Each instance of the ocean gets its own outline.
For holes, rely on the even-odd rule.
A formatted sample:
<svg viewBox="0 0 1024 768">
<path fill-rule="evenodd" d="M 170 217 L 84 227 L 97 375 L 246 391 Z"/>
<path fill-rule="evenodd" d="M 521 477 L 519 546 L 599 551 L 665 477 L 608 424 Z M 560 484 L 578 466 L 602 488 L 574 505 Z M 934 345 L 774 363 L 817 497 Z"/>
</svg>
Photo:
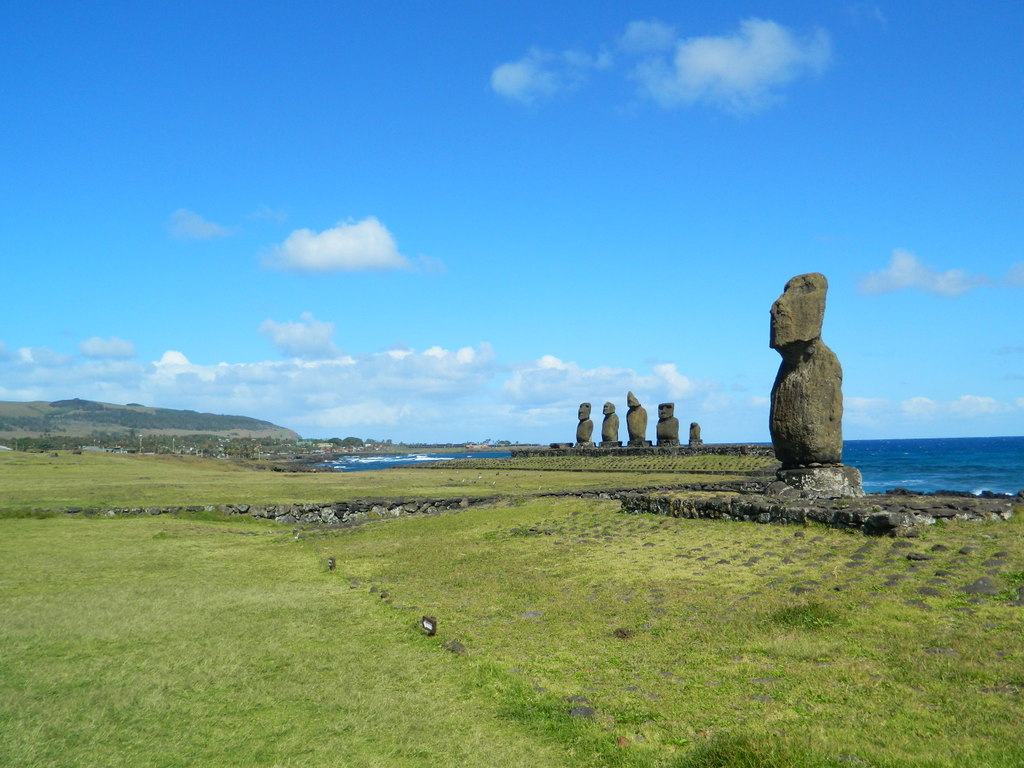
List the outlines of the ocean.
<svg viewBox="0 0 1024 768">
<path fill-rule="evenodd" d="M 992 437 L 982 438 L 898 439 L 892 440 L 851 440 L 844 443 L 844 463 L 858 468 L 862 473 L 865 492 L 878 493 L 898 487 L 923 492 L 942 490 L 966 491 L 978 494 L 984 491 L 1014 494 L 1024 488 L 1024 437 Z M 326 463 L 337 471 L 364 471 L 431 461 L 442 461 L 460 458 L 509 458 L 509 452 L 465 452 L 448 454 L 427 453 L 377 456 L 348 455 Z"/>
<path fill-rule="evenodd" d="M 917 491 L 956 490 L 978 494 L 984 491 L 1014 494 L 1024 488 L 1024 437 L 991 437 L 987 438 L 955 438 L 876 440 L 853 440 L 844 442 L 843 462 L 861 470 L 866 492 L 876 493 L 899 487 Z"/>
<path fill-rule="evenodd" d="M 380 455 L 345 455 L 324 463 L 324 466 L 329 466 L 338 471 L 347 472 L 385 469 L 391 467 L 409 465 L 425 462 L 446 461 L 454 459 L 510 458 L 510 452 L 487 451 L 487 452 L 429 453 Z"/>
</svg>

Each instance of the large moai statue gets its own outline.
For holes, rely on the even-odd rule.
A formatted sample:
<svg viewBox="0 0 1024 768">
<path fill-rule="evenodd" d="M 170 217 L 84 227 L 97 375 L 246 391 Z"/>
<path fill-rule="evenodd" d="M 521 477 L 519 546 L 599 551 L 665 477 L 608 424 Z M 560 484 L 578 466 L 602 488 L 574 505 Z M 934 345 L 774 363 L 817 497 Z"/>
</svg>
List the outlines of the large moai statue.
<svg viewBox="0 0 1024 768">
<path fill-rule="evenodd" d="M 646 432 L 648 419 L 646 410 L 631 391 L 626 394 L 628 408 L 626 416 L 628 436 L 628 445 L 634 447 L 646 446 L 650 444 L 646 439 Z"/>
<path fill-rule="evenodd" d="M 689 429 L 689 448 L 698 447 L 704 445 L 701 436 L 701 429 L 700 424 L 696 422 L 691 422 Z"/>
<path fill-rule="evenodd" d="M 659 419 L 656 426 L 657 446 L 679 446 L 679 421 L 674 415 L 674 403 L 661 403 L 658 407 L 658 411 Z"/>
<path fill-rule="evenodd" d="M 771 394 L 770 431 L 776 457 L 782 464 L 778 477 L 807 496 L 830 497 L 863 495 L 860 474 L 855 468 L 842 466 L 842 369 L 836 356 L 821 338 L 827 288 L 827 279 L 817 272 L 793 277 L 771 308 L 770 346 L 781 354 L 782 360 Z"/>
<path fill-rule="evenodd" d="M 593 447 L 592 435 L 594 426 L 591 417 L 591 405 L 588 401 L 580 404 L 578 411 L 578 417 L 579 421 L 576 433 L 576 447 Z"/>
<path fill-rule="evenodd" d="M 619 422 L 619 418 L 615 411 L 615 405 L 610 402 L 606 402 L 603 407 L 603 411 L 604 417 L 602 425 L 602 438 L 601 447 L 620 447 L 622 443 L 618 440 Z"/>
</svg>

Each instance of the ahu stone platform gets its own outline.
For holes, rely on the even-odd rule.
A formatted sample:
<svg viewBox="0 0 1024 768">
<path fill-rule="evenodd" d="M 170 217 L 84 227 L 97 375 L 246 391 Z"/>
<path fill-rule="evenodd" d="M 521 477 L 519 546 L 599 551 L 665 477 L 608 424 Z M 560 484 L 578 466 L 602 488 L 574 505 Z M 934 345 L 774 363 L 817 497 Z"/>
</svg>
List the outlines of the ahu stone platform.
<svg viewBox="0 0 1024 768">
<path fill-rule="evenodd" d="M 511 448 L 511 458 L 578 456 L 638 456 L 661 455 L 693 456 L 702 455 L 760 456 L 774 458 L 773 446 L 765 444 L 703 444 L 696 446 L 681 445 L 659 446 L 654 445 L 640 446 L 602 447 L 598 446 L 584 447 L 577 447 L 570 443 L 556 444 L 546 447 Z"/>
<path fill-rule="evenodd" d="M 772 491 L 783 483 L 773 483 L 762 493 L 734 493 L 622 492 L 616 495 L 625 513 L 638 514 L 644 513 L 691 519 L 716 519 L 767 524 L 802 524 L 816 522 L 835 528 L 857 529 L 866 534 L 916 537 L 922 527 L 944 520 L 1009 520 L 1013 515 L 1015 506 L 1024 508 L 1024 495 L 977 497 L 967 493 L 941 492 L 934 494 L 919 494 L 906 491 L 839 499 L 810 499 L 797 497 L 791 489 L 777 495 Z"/>
</svg>

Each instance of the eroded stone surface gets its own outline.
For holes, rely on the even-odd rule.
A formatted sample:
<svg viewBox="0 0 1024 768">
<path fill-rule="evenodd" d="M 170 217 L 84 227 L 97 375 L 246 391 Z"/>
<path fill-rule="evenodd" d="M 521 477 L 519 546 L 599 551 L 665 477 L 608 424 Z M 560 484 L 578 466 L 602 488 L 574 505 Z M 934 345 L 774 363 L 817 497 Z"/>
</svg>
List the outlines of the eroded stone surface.
<svg viewBox="0 0 1024 768">
<path fill-rule="evenodd" d="M 657 446 L 673 446 L 679 444 L 679 421 L 674 415 L 674 403 L 661 403 L 658 407 L 659 420 L 656 426 Z"/>
<path fill-rule="evenodd" d="M 626 418 L 627 424 L 629 446 L 642 446 L 646 444 L 646 432 L 648 419 L 646 411 L 632 392 L 627 392 L 627 402 L 628 408 Z"/>
<path fill-rule="evenodd" d="M 839 464 L 842 458 L 842 370 L 837 358 L 821 339 L 821 328 L 824 315 L 827 279 L 818 272 L 794 277 L 786 285 L 783 293 L 771 307 L 771 345 L 783 358 L 771 395 L 770 431 L 776 455 L 786 468 L 812 464 Z"/>
<path fill-rule="evenodd" d="M 578 411 L 578 417 L 579 421 L 576 433 L 576 441 L 577 447 L 593 446 L 592 437 L 594 425 L 591 419 L 591 405 L 588 401 L 580 404 Z"/>
<path fill-rule="evenodd" d="M 700 424 L 696 422 L 691 422 L 689 430 L 689 447 L 697 447 L 703 445 L 703 442 L 701 436 L 701 429 Z"/>
<path fill-rule="evenodd" d="M 615 411 L 615 405 L 610 402 L 606 402 L 603 407 L 603 411 L 604 417 L 602 425 L 602 444 L 612 444 L 618 442 L 619 418 Z"/>
</svg>

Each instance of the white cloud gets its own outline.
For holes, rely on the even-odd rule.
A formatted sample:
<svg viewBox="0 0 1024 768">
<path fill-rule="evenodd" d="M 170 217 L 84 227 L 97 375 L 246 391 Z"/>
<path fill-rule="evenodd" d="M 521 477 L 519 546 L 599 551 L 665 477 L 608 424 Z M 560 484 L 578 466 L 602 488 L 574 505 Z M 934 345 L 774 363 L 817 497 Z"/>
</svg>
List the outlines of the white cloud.
<svg viewBox="0 0 1024 768">
<path fill-rule="evenodd" d="M 952 418 L 970 419 L 1007 413 L 1014 410 L 1014 406 L 986 396 L 963 395 L 955 400 L 943 402 L 920 396 L 901 401 L 900 408 L 903 415 L 914 419 L 929 420 Z"/>
<path fill-rule="evenodd" d="M 893 292 L 909 288 L 915 288 L 929 293 L 952 297 L 961 295 L 975 288 L 990 284 L 991 279 L 983 275 L 973 275 L 959 269 L 937 272 L 919 261 L 913 253 L 903 249 L 894 249 L 889 267 L 870 273 L 862 278 L 858 286 L 861 293 L 876 294 Z"/>
<path fill-rule="evenodd" d="M 1006 277 L 1004 280 L 1004 284 L 1014 287 L 1024 287 L 1024 262 L 1012 264 L 1009 269 Z"/>
<path fill-rule="evenodd" d="M 547 407 L 560 406 L 583 401 L 601 402 L 608 401 L 624 403 L 627 391 L 634 391 L 643 402 L 645 397 L 655 405 L 660 401 L 688 400 L 701 409 L 718 409 L 723 401 L 715 382 L 698 381 L 680 373 L 674 363 L 655 364 L 649 375 L 639 375 L 631 369 L 604 367 L 585 369 L 574 362 L 565 362 L 552 355 L 545 355 L 535 361 L 516 366 L 509 377 L 502 384 L 502 392 L 514 403 L 530 402 Z"/>
<path fill-rule="evenodd" d="M 275 210 L 265 204 L 261 204 L 253 212 L 248 215 L 250 219 L 268 220 L 272 221 L 281 222 L 287 218 L 287 214 L 283 211 Z"/>
<path fill-rule="evenodd" d="M 552 96 L 561 91 L 571 90 L 580 86 L 592 70 L 606 69 L 612 65 L 610 54 L 603 52 L 593 56 L 581 51 L 566 51 L 558 54 L 531 48 L 523 58 L 497 66 L 492 72 L 490 82 L 493 90 L 504 97 L 527 104 Z"/>
<path fill-rule="evenodd" d="M 964 395 L 948 404 L 949 410 L 952 415 L 959 417 L 968 418 L 1005 413 L 1012 410 L 1012 406 L 998 401 L 993 398 L 985 396 Z"/>
<path fill-rule="evenodd" d="M 373 270 L 410 269 L 410 262 L 399 253 L 395 239 L 385 226 L 372 216 L 357 222 L 341 222 L 334 228 L 317 233 L 307 229 L 293 231 L 283 243 L 275 248 L 266 261 L 266 265 L 297 272 L 325 273 Z"/>
<path fill-rule="evenodd" d="M 71 361 L 71 356 L 58 353 L 46 347 L 27 347 L 18 349 L 18 359 L 21 363 L 49 368 L 59 367 L 65 365 Z"/>
<path fill-rule="evenodd" d="M 182 239 L 213 239 L 226 237 L 233 234 L 233 230 L 205 219 L 200 215 L 184 208 L 180 208 L 173 213 L 168 222 L 168 228 L 174 237 Z"/>
<path fill-rule="evenodd" d="M 132 342 L 116 337 L 105 339 L 98 337 L 92 337 L 80 343 L 79 348 L 80 352 L 87 357 L 100 358 L 124 358 L 133 357 L 136 353 L 136 347 Z"/>
<path fill-rule="evenodd" d="M 270 340 L 281 353 L 293 357 L 309 359 L 328 359 L 337 358 L 341 353 L 333 343 L 334 323 L 317 321 L 311 313 L 305 312 L 300 315 L 300 322 L 292 322 L 278 323 L 271 319 L 267 319 L 260 325 L 259 332 Z"/>
<path fill-rule="evenodd" d="M 619 48 L 630 54 L 644 54 L 671 50 L 676 44 L 676 30 L 671 26 L 657 20 L 649 21 L 633 21 L 628 24 L 625 31 L 619 38 Z"/>
<path fill-rule="evenodd" d="M 741 22 L 739 31 L 729 36 L 691 37 L 678 42 L 671 60 L 661 57 L 649 57 L 640 63 L 633 72 L 644 93 L 665 107 L 705 102 L 738 112 L 755 111 L 777 100 L 780 88 L 803 76 L 820 74 L 831 60 L 831 43 L 826 31 L 818 29 L 803 39 L 773 21 L 751 18 Z"/>
<path fill-rule="evenodd" d="M 847 13 L 854 24 L 859 25 L 866 23 L 871 23 L 877 25 L 884 30 L 888 27 L 888 20 L 878 5 L 874 3 L 864 2 L 857 2 L 847 7 Z"/>
<path fill-rule="evenodd" d="M 821 74 L 832 59 L 829 34 L 819 28 L 803 37 L 773 21 L 751 18 L 741 21 L 738 31 L 730 35 L 679 38 L 674 27 L 656 19 L 631 21 L 612 46 L 630 63 L 628 74 L 639 86 L 641 94 L 667 108 L 704 102 L 736 112 L 753 112 L 778 100 L 780 90 L 801 77 Z M 581 86 L 593 70 L 611 69 L 615 63 L 607 48 L 595 56 L 577 50 L 557 54 L 532 47 L 523 58 L 498 65 L 491 73 L 491 88 L 504 97 L 529 104 Z"/>
</svg>

